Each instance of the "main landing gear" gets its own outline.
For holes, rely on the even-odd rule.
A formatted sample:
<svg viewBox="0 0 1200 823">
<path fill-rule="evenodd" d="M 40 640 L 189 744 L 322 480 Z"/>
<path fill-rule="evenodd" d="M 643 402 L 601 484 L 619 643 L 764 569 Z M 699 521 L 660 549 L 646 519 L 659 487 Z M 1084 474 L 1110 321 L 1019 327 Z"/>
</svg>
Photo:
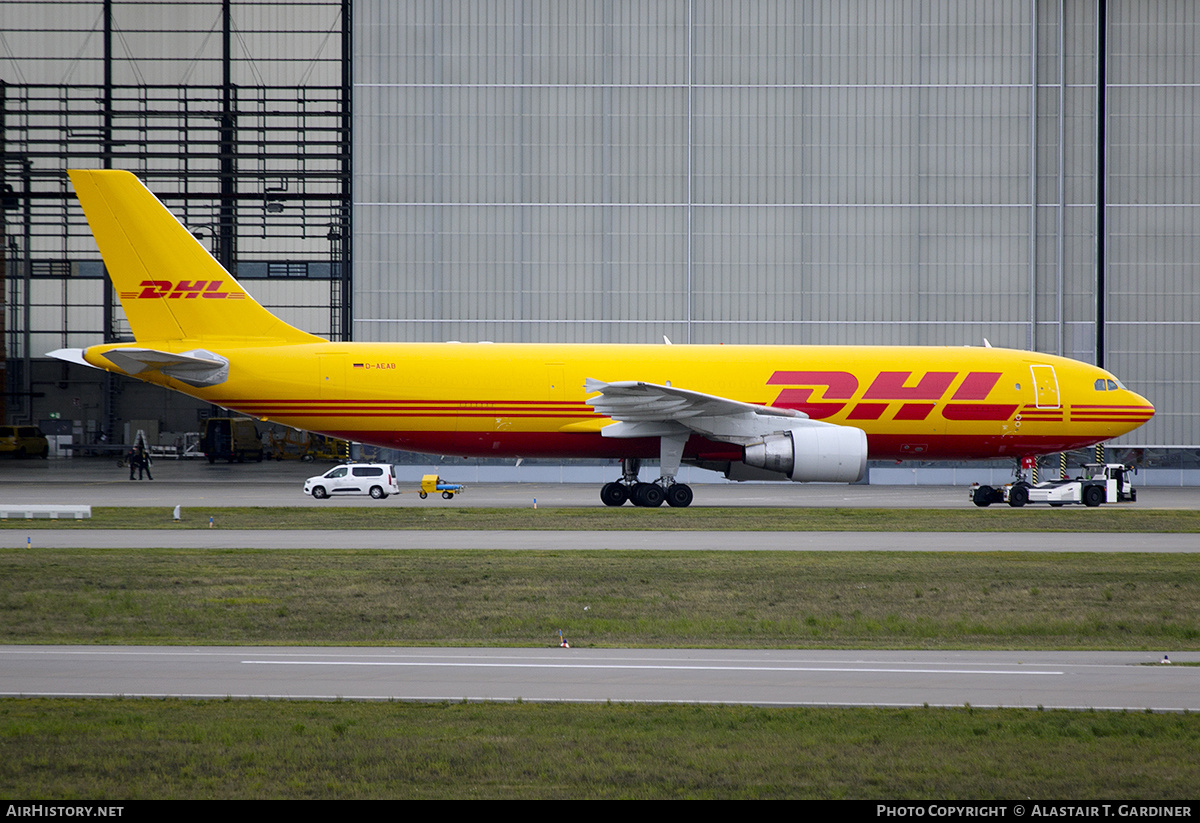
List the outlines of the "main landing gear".
<svg viewBox="0 0 1200 823">
<path fill-rule="evenodd" d="M 688 507 L 693 499 L 693 492 L 688 484 L 678 483 L 674 479 L 679 467 L 686 436 L 678 437 L 662 437 L 662 476 L 653 483 L 638 482 L 641 460 L 636 458 L 627 458 L 622 461 L 622 480 L 604 484 L 599 495 L 606 506 L 621 506 L 628 500 L 638 507 L 660 507 L 664 502 L 673 507 Z"/>
</svg>

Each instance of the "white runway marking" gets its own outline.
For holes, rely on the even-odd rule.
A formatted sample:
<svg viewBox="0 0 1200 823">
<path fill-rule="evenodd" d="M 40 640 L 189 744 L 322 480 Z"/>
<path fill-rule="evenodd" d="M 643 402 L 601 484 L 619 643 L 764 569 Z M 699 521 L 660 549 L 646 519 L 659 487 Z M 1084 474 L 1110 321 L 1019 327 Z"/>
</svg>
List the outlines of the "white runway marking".
<svg viewBox="0 0 1200 823">
<path fill-rule="evenodd" d="M 839 667 L 793 666 L 772 666 L 652 665 L 573 663 L 493 663 L 473 662 L 341 661 L 271 660 L 242 660 L 242 664 L 257 665 L 357 666 L 472 668 L 599 669 L 648 670 L 664 671 L 683 670 L 745 672 L 794 672 L 863 673 L 993 675 L 1063 675 L 1063 671 L 1013 670 L 924 669 Z"/>
</svg>

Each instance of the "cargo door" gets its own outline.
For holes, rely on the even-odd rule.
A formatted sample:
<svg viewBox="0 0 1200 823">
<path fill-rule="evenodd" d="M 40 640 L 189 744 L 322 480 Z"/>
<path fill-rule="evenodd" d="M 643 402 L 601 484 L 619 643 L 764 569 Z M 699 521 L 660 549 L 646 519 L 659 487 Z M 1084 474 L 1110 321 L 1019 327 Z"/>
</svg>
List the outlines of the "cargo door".
<svg viewBox="0 0 1200 823">
<path fill-rule="evenodd" d="M 553 401 L 562 401 L 566 399 L 567 395 L 564 374 L 564 363 L 546 363 L 546 399 Z"/>
<path fill-rule="evenodd" d="M 347 354 L 343 352 L 333 352 L 318 354 L 319 370 L 319 398 L 324 399 L 341 399 L 345 397 L 346 385 L 346 368 Z"/>
<path fill-rule="evenodd" d="M 1056 375 L 1052 365 L 1030 365 L 1036 396 L 1035 404 L 1038 409 L 1055 409 L 1060 407 L 1059 390 Z"/>
</svg>

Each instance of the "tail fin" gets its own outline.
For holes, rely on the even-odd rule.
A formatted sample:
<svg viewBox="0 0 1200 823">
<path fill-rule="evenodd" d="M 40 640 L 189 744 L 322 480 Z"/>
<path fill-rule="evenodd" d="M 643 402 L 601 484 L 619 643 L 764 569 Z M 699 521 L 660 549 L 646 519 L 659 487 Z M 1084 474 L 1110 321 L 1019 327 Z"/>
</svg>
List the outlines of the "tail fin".
<svg viewBox="0 0 1200 823">
<path fill-rule="evenodd" d="M 285 323 L 258 304 L 131 172 L 115 170 L 70 170 L 70 177 L 137 341 L 232 339 L 266 343 L 310 343 L 322 340 Z"/>
</svg>

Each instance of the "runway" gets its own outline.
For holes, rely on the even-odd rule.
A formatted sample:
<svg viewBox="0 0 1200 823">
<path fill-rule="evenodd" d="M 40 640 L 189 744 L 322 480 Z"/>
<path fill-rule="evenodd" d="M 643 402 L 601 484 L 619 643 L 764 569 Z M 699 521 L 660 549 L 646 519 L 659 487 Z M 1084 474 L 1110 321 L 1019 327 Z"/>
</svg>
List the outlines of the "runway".
<svg viewBox="0 0 1200 823">
<path fill-rule="evenodd" d="M 599 498 L 600 483 L 471 483 L 465 493 L 448 502 L 436 496 L 422 501 L 416 493 L 419 482 L 413 478 L 400 484 L 406 492 L 378 502 L 362 496 L 320 501 L 302 493 L 304 479 L 330 469 L 332 463 L 273 462 L 238 464 L 159 460 L 153 467 L 154 480 L 128 481 L 128 471 L 109 459 L 83 458 L 55 460 L 0 460 L 0 500 L 11 503 L 72 502 L 95 506 L 190 507 L 208 506 L 393 507 L 427 508 L 464 507 L 532 508 L 536 500 L 539 507 L 602 507 Z M 805 484 L 783 483 L 729 483 L 714 474 L 697 470 L 697 474 L 718 481 L 696 484 L 693 507 L 882 508 L 942 508 L 973 509 L 964 486 Z M 1137 509 L 1200 509 L 1200 487 L 1138 487 Z M 443 477 L 454 480 L 461 467 L 448 466 L 440 470 Z"/>
<path fill-rule="evenodd" d="M 1154 665 L 1162 656 L 1150 653 L 1076 652 L 975 652 L 509 649 L 206 647 L 78 647 L 4 646 L 0 648 L 0 696 L 244 698 L 336 700 L 625 702 L 742 704 L 768 706 L 954 706 L 1177 711 L 1200 711 L 1200 666 Z M 1176 662 L 1200 661 L 1200 653 L 1177 656 Z"/>
</svg>

